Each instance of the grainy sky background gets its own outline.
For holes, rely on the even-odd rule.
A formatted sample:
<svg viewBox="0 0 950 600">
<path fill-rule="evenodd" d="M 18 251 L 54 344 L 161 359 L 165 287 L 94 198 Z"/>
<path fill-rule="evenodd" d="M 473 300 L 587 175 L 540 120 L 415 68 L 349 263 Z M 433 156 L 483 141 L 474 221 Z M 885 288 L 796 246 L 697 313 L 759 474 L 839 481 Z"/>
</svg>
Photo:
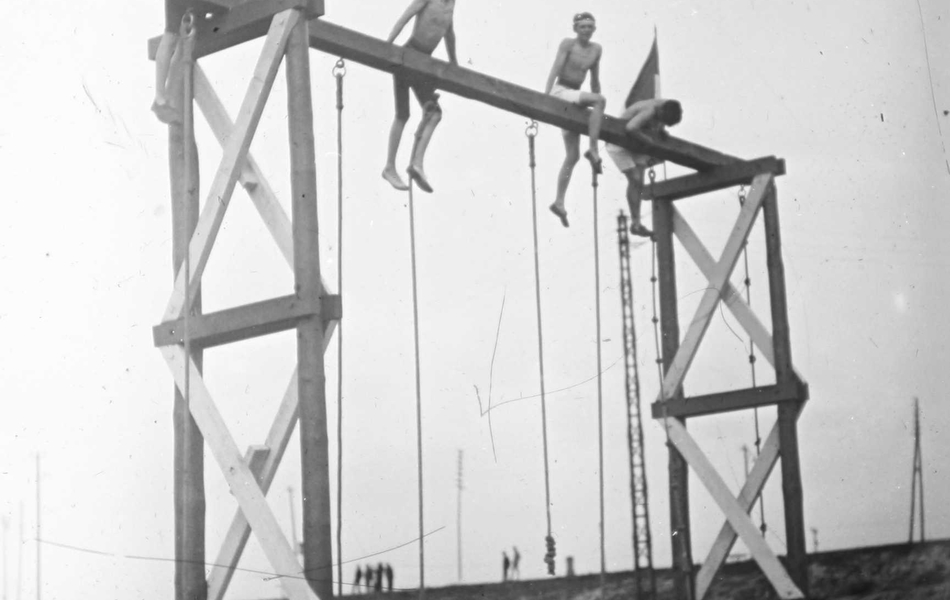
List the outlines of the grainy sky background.
<svg viewBox="0 0 950 600">
<path fill-rule="evenodd" d="M 801 2 L 671 2 L 457 0 L 458 52 L 463 66 L 540 90 L 574 11 L 596 13 L 608 112 L 617 113 L 658 28 L 664 95 L 681 99 L 686 113 L 677 135 L 740 157 L 781 156 L 789 173 L 778 181 L 794 360 L 812 390 L 799 426 L 806 526 L 818 530 L 821 550 L 906 541 L 910 500 L 913 396 L 921 398 L 928 537 L 950 536 L 947 382 L 948 219 L 950 116 L 950 6 L 937 0 Z M 164 129 L 149 111 L 155 76 L 144 43 L 163 29 L 161 3 L 4 1 L 0 11 L 7 28 L 0 46 L 0 160 L 4 176 L 4 215 L 0 225 L 0 390 L 0 516 L 8 517 L 6 591 L 15 593 L 20 553 L 24 598 L 35 595 L 35 453 L 42 455 L 43 598 L 168 598 L 173 589 L 171 376 L 150 338 L 171 291 L 171 233 Z M 426 165 L 437 193 L 416 198 L 424 427 L 427 584 L 456 582 L 456 471 L 458 450 L 464 450 L 463 547 L 465 582 L 500 579 L 500 552 L 518 545 L 524 578 L 542 577 L 545 525 L 539 400 L 532 396 L 482 416 L 474 386 L 494 404 L 538 393 L 529 177 L 523 119 L 445 93 L 445 114 Z M 392 111 L 390 77 L 352 63 L 346 75 L 344 249 L 344 561 L 412 542 L 417 535 L 415 421 L 407 201 L 379 178 Z M 593 228 L 588 172 L 580 164 L 568 200 L 573 227 L 565 231 L 546 210 L 539 215 L 552 498 L 559 574 L 571 554 L 580 573 L 596 571 L 599 563 Z M 599 188 L 607 553 L 609 571 L 632 568 L 632 551 L 615 216 L 622 207 L 623 177 L 609 165 Z M 207 381 L 241 448 L 261 442 L 293 370 L 295 336 L 288 332 L 207 353 Z M 213 310 L 292 293 L 292 275 L 240 189 L 231 206 L 205 276 L 205 309 Z M 324 276 L 337 280 L 334 57 L 312 52 Z M 750 385 L 742 332 L 728 312 L 716 317 L 685 386 L 690 395 Z M 702 419 L 690 428 L 733 489 L 741 484 L 744 446 L 756 439 L 752 414 Z M 284 76 L 279 77 L 252 151 L 285 204 L 289 190 Z M 669 565 L 666 454 L 659 425 L 645 422 L 655 563 Z M 650 246 L 633 251 L 643 402 L 656 396 L 650 301 Z M 735 190 L 684 201 L 680 208 L 715 255 L 737 215 Z M 403 1 L 328 2 L 327 20 L 383 39 L 404 7 Z M 261 41 L 201 61 L 234 115 Z M 214 556 L 236 505 L 210 456 L 207 465 L 209 559 Z M 694 479 L 692 501 L 694 558 L 701 561 L 722 521 L 717 509 Z M 538 151 L 539 204 L 550 204 L 562 151 L 559 132 L 542 125 Z M 299 459 L 295 437 L 270 495 L 275 514 L 290 528 L 289 485 L 299 503 Z M 761 224 L 749 244 L 753 307 L 769 322 Z M 680 250 L 679 287 L 684 327 L 706 283 Z M 412 544 L 371 559 L 394 564 L 397 587 L 416 585 L 418 548 Z M 768 543 L 785 552 L 778 472 L 765 492 Z M 258 574 L 240 573 L 232 583 L 231 598 L 276 597 L 280 587 Z M 205 190 L 217 165 L 219 149 L 203 122 L 198 131 Z M 327 355 L 329 419 L 336 429 L 336 351 Z M 268 563 L 253 540 L 241 567 L 267 571 Z M 771 410 L 759 413 L 763 434 L 775 419 Z M 417 108 L 399 162 L 404 167 Z"/>
</svg>

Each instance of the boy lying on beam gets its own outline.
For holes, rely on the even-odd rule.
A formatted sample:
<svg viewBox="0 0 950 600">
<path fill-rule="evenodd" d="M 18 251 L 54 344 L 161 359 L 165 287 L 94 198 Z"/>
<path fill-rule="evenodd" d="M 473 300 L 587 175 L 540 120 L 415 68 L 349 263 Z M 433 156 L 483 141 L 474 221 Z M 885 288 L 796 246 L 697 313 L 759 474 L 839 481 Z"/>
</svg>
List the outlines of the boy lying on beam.
<svg viewBox="0 0 950 600">
<path fill-rule="evenodd" d="M 410 114 L 409 89 L 412 89 L 423 111 L 423 115 L 416 133 L 408 170 L 408 174 L 424 192 L 433 192 L 424 172 L 423 165 L 426 150 L 436 127 L 441 120 L 442 112 L 438 102 L 439 96 L 430 82 L 417 79 L 410 80 L 404 75 L 397 72 L 394 76 L 395 118 L 389 135 L 387 162 L 381 176 L 396 189 L 402 191 L 409 190 L 396 171 L 395 162 L 402 135 Z M 414 0 L 397 21 L 387 40 L 392 43 L 411 18 L 415 18 L 413 31 L 405 47 L 430 55 L 444 38 L 450 63 L 457 66 L 453 20 L 455 0 Z"/>
<path fill-rule="evenodd" d="M 624 148 L 611 144 L 606 144 L 607 152 L 619 170 L 625 175 L 627 182 L 626 196 L 631 216 L 630 232 L 637 236 L 652 237 L 652 232 L 642 224 L 640 214 L 642 189 L 644 184 L 644 175 L 646 168 L 661 162 L 648 155 L 634 153 Z M 665 127 L 678 124 L 682 117 L 682 108 L 677 100 L 648 99 L 633 103 L 618 117 L 626 122 L 625 129 L 630 136 L 646 133 L 661 137 L 666 134 Z"/>
<path fill-rule="evenodd" d="M 574 15 L 573 28 L 576 34 L 576 38 L 566 38 L 560 43 L 555 60 L 545 85 L 545 93 L 584 107 L 593 107 L 589 119 L 589 149 L 584 155 L 591 163 L 593 170 L 598 174 L 602 172 L 602 162 L 597 148 L 606 99 L 600 93 L 599 67 L 602 50 L 600 45 L 590 41 L 596 27 L 592 13 L 583 12 Z M 549 209 L 559 217 L 564 227 L 569 227 L 565 205 L 565 197 L 574 167 L 579 160 L 579 134 L 563 130 L 563 137 L 567 155 L 558 175 L 556 199 Z M 591 76 L 591 92 L 580 91 L 589 71 Z"/>
</svg>

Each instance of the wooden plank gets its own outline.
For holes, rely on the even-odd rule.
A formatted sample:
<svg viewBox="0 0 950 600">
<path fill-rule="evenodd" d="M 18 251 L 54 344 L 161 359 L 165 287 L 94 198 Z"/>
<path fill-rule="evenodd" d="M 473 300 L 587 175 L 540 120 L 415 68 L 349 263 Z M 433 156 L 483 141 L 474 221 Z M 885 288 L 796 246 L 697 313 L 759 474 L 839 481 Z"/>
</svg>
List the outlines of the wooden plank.
<svg viewBox="0 0 950 600">
<path fill-rule="evenodd" d="M 273 481 L 287 446 L 297 424 L 299 407 L 297 389 L 298 371 L 295 369 L 263 446 L 270 450 L 263 463 L 257 479 L 265 495 Z M 222 600 L 233 575 L 233 568 L 237 565 L 252 530 L 239 507 L 234 515 L 208 580 L 209 600 Z M 332 331 L 337 322 L 333 321 L 326 323 L 323 351 L 326 352 L 330 344 Z"/>
<path fill-rule="evenodd" d="M 762 173 L 771 173 L 774 177 L 786 174 L 785 160 L 771 156 L 717 167 L 708 171 L 656 182 L 643 188 L 642 199 L 658 199 L 670 201 L 693 196 L 739 185 L 749 185 L 755 176 Z"/>
<path fill-rule="evenodd" d="M 318 598 L 304 581 L 296 577 L 302 570 L 294 552 L 282 531 L 267 502 L 261 489 L 239 451 L 212 399 L 195 364 L 189 361 L 187 367 L 190 371 L 190 408 L 192 416 L 203 434 L 208 448 L 219 466 L 231 490 L 257 537 L 261 547 L 275 573 L 294 576 L 279 578 L 284 591 L 291 600 L 312 600 Z M 160 349 L 180 390 L 184 388 L 186 361 L 184 350 L 179 346 L 167 346 Z"/>
<path fill-rule="evenodd" d="M 743 328 L 749 335 L 756 347 L 765 359 L 774 367 L 774 358 L 772 338 L 770 333 L 764 326 L 743 298 L 741 294 L 727 278 L 723 286 L 722 299 Z M 674 230 L 677 237 L 702 273 L 708 280 L 715 274 L 716 262 L 678 210 L 674 208 L 673 212 Z"/>
<path fill-rule="evenodd" d="M 743 510 L 747 513 L 752 509 L 771 473 L 777 463 L 779 455 L 779 439 L 777 426 L 773 426 L 749 474 L 737 499 Z M 737 538 L 735 531 L 727 519 L 713 544 L 696 577 L 697 599 L 703 600 L 714 580 L 716 575 L 728 556 Z"/>
<path fill-rule="evenodd" d="M 775 405 L 785 402 L 796 402 L 802 399 L 799 386 L 793 382 L 785 383 L 690 397 L 680 400 L 674 399 L 663 402 L 654 402 L 651 406 L 653 419 L 661 419 L 667 417 L 695 417 Z"/>
<path fill-rule="evenodd" d="M 588 110 L 551 96 L 436 59 L 422 53 L 394 45 L 319 19 L 310 23 L 310 47 L 380 70 L 424 78 L 439 89 L 541 122 L 586 135 L 588 130 Z M 606 116 L 600 133 L 603 141 L 699 170 L 706 170 L 715 166 L 733 163 L 740 159 L 670 136 L 660 139 L 643 136 L 633 137 L 627 135 L 622 120 Z"/>
<path fill-rule="evenodd" d="M 666 427 L 670 441 L 676 446 L 724 514 L 733 528 L 746 545 L 781 599 L 801 599 L 805 596 L 792 580 L 781 563 L 763 539 L 744 508 L 732 494 L 711 463 L 680 422 L 676 419 L 666 419 Z"/>
<path fill-rule="evenodd" d="M 195 348 L 207 348 L 270 334 L 295 328 L 301 321 L 318 315 L 321 305 L 290 295 L 207 314 L 192 316 L 189 321 L 189 339 Z M 153 337 L 156 346 L 184 343 L 184 319 L 162 323 L 153 327 Z M 327 306 L 339 306 L 338 296 L 335 300 L 327 298 L 322 299 Z M 324 318 L 328 316 L 324 309 Z"/>
<path fill-rule="evenodd" d="M 329 450 L 322 323 L 313 319 L 299 323 L 297 331 L 299 410 L 299 432 L 302 468 L 301 479 L 304 574 L 311 588 L 322 598 L 333 598 L 333 565 L 329 463 Z M 299 296 L 319 301 L 321 281 L 315 146 L 309 56 L 309 30 L 307 21 L 300 21 L 294 28 L 288 42 L 285 59 L 291 172 L 291 185 L 295 288 Z"/>
<path fill-rule="evenodd" d="M 790 572 L 798 585 L 808 592 L 808 577 L 802 487 L 799 458 L 797 428 L 798 406 L 779 405 L 778 421 L 782 454 L 782 486 L 783 490 L 787 553 Z M 766 254 L 769 279 L 772 324 L 776 365 L 776 382 L 790 381 L 793 374 L 784 267 L 781 250 L 781 240 L 777 196 L 777 191 L 774 184 L 764 202 L 764 221 L 766 233 Z"/>
<path fill-rule="evenodd" d="M 750 192 L 723 250 L 715 272 L 711 278 L 681 345 L 669 369 L 664 376 L 659 400 L 670 399 L 682 382 L 695 356 L 699 346 L 712 319 L 726 282 L 729 278 L 739 257 L 756 217 L 763 198 L 772 181 L 771 174 L 756 175 Z"/>
<path fill-rule="evenodd" d="M 325 14 L 324 0 L 251 0 L 244 2 L 229 1 L 230 9 L 212 10 L 212 19 L 203 19 L 204 10 L 198 4 L 196 26 L 198 36 L 195 48 L 195 58 L 199 58 L 240 44 L 265 35 L 273 17 L 286 10 L 293 9 L 301 10 L 305 19 L 315 18 Z M 148 41 L 148 59 L 154 60 L 161 37 L 157 36 Z"/>
<path fill-rule="evenodd" d="M 240 110 L 235 128 L 227 143 L 198 224 L 189 246 L 191 269 L 191 291 L 196 290 L 234 189 L 239 171 L 243 167 L 250 144 L 272 86 L 292 28 L 298 21 L 298 11 L 290 10 L 275 17 Z M 185 299 L 185 274 L 183 268 L 178 275 L 172 296 L 162 321 L 172 320 L 180 316 L 184 307 L 190 304 L 193 298 Z"/>
<path fill-rule="evenodd" d="M 670 506 L 670 527 L 672 558 L 674 575 L 673 584 L 675 598 L 682 600 L 693 600 L 694 596 L 689 503 L 689 480 L 688 465 L 675 447 L 668 444 L 668 471 Z M 662 358 L 664 373 L 669 369 L 679 347 L 678 295 L 676 289 L 676 267 L 673 240 L 673 204 L 653 202 L 653 221 L 657 249 L 658 285 L 661 311 L 660 316 L 662 336 Z M 682 400 L 682 387 L 675 390 L 674 399 Z"/>
</svg>

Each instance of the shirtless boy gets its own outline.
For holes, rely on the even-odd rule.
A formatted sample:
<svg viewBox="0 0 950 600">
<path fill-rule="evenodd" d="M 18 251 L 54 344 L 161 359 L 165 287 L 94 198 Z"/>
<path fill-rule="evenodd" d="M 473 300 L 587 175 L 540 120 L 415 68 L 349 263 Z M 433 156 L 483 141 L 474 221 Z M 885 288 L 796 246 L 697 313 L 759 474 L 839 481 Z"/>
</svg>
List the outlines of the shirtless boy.
<svg viewBox="0 0 950 600">
<path fill-rule="evenodd" d="M 545 93 L 575 104 L 593 109 L 590 114 L 588 127 L 589 149 L 584 155 L 591 163 L 593 169 L 598 174 L 602 172 L 602 163 L 597 146 L 606 100 L 600 93 L 599 66 L 603 48 L 590 40 L 596 28 L 594 17 L 588 11 L 574 15 L 573 27 L 577 37 L 565 39 L 560 43 L 554 63 L 545 86 Z M 565 197 L 574 167 L 579 160 L 579 134 L 562 131 L 566 150 L 566 157 L 558 175 L 556 200 L 549 209 L 559 217 L 565 227 L 569 226 L 565 204 Z M 580 91 L 589 70 L 591 77 L 591 93 Z"/>
<path fill-rule="evenodd" d="M 405 75 L 397 72 L 394 76 L 395 116 L 389 137 L 387 162 L 381 176 L 397 190 L 404 191 L 409 188 L 396 171 L 395 162 L 402 135 L 410 114 L 409 89 L 412 89 L 423 111 L 423 115 L 416 133 L 408 170 L 409 175 L 424 192 L 432 192 L 432 188 L 427 179 L 423 167 L 425 152 L 434 131 L 441 119 L 442 112 L 438 102 L 439 97 L 431 83 L 418 79 L 411 80 Z M 454 0 L 414 0 L 397 21 L 387 40 L 391 44 L 410 20 L 415 17 L 413 31 L 405 47 L 430 55 L 444 38 L 447 53 L 451 64 L 458 65 L 455 49 L 455 36 L 453 24 Z"/>
<path fill-rule="evenodd" d="M 641 199 L 645 169 L 657 162 L 649 155 L 635 154 L 624 148 L 611 144 L 606 144 L 606 150 L 618 169 L 625 175 L 627 182 L 626 196 L 631 216 L 630 232 L 637 236 L 652 237 L 652 232 L 642 224 L 640 215 Z M 665 127 L 676 125 L 682 119 L 682 109 L 680 103 L 674 100 L 650 99 L 636 102 L 631 105 L 618 117 L 626 121 L 625 128 L 629 135 L 635 136 L 640 133 L 647 133 L 657 136 L 665 136 Z"/>
</svg>

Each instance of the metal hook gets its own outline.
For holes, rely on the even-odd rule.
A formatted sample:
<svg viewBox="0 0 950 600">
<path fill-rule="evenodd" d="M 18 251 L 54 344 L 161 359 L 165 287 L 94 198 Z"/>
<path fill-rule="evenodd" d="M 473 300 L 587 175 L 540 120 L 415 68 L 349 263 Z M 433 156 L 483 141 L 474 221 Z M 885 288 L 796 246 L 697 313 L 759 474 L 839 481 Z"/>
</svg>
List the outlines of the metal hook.
<svg viewBox="0 0 950 600">
<path fill-rule="evenodd" d="M 338 77 L 342 77 L 346 75 L 346 66 L 344 61 L 341 57 L 335 64 L 332 70 L 333 76 Z"/>
<path fill-rule="evenodd" d="M 536 120 L 532 120 L 525 130 L 525 135 L 530 138 L 533 138 L 537 136 L 539 129 L 539 125 Z"/>
</svg>

